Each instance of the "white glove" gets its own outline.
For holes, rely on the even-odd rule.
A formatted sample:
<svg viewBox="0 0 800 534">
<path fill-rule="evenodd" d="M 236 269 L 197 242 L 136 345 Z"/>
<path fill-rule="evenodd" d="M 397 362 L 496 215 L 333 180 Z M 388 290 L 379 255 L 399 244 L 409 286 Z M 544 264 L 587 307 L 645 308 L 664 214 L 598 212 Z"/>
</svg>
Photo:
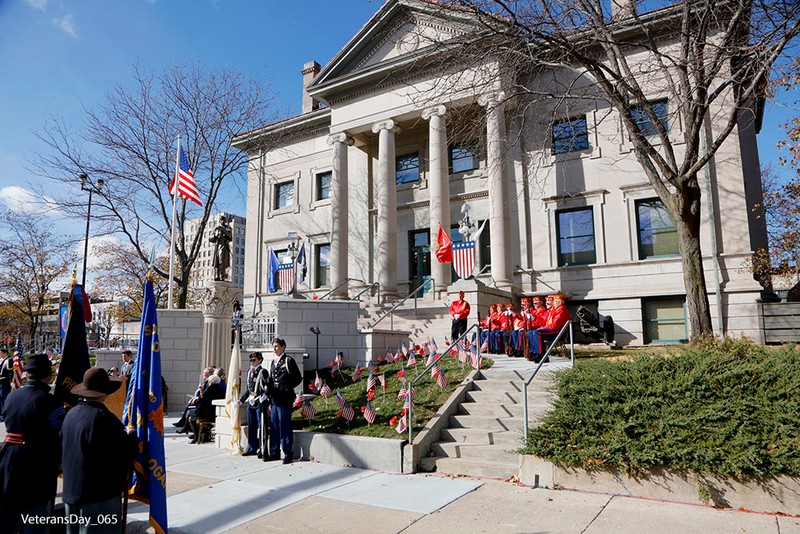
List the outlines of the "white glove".
<svg viewBox="0 0 800 534">
<path fill-rule="evenodd" d="M 455 320 L 460 320 L 460 314 L 455 314 L 454 317 Z"/>
</svg>

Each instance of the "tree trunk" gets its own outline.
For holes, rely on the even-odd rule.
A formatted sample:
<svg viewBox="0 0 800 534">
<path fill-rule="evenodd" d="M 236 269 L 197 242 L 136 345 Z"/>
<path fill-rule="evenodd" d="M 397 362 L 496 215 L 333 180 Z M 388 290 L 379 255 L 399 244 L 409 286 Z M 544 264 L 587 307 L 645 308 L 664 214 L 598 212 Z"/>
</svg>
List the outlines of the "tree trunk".
<svg viewBox="0 0 800 534">
<path fill-rule="evenodd" d="M 679 247 L 681 255 L 684 283 L 686 294 L 686 302 L 692 340 L 713 333 L 709 303 L 707 294 L 700 241 L 701 197 L 701 191 L 695 177 L 682 187 L 674 197 L 679 215 L 675 222 L 679 239 Z"/>
</svg>

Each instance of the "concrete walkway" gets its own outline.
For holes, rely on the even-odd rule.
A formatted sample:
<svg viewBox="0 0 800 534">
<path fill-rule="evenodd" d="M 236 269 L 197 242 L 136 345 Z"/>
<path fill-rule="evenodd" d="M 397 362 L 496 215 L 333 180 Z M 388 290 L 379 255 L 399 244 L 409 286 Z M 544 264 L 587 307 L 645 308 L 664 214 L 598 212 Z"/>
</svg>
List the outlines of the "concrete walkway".
<svg viewBox="0 0 800 534">
<path fill-rule="evenodd" d="M 265 463 L 254 457 L 240 457 L 214 448 L 212 444 L 190 445 L 185 436 L 168 432 L 166 442 L 168 474 L 168 506 L 170 531 L 176 533 L 249 532 L 253 533 L 319 531 L 327 534 L 342 533 L 530 533 L 751 533 L 800 534 L 800 518 L 751 513 L 585 492 L 533 489 L 499 481 L 461 477 L 457 478 L 423 474 L 407 475 L 386 473 L 300 461 L 286 467 L 279 462 Z M 147 506 L 132 502 L 129 512 L 129 532 L 152 532 L 147 523 Z"/>
</svg>

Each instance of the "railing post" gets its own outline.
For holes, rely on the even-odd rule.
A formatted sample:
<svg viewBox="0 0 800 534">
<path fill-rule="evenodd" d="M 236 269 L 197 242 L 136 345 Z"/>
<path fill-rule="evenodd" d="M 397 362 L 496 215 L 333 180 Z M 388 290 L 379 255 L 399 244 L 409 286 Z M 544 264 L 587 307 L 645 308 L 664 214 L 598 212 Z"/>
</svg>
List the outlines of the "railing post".
<svg viewBox="0 0 800 534">
<path fill-rule="evenodd" d="M 523 416 L 524 420 L 523 425 L 524 432 L 523 435 L 525 440 L 527 440 L 528 430 L 529 430 L 528 415 L 528 396 L 527 398 L 528 384 L 524 381 L 522 390 L 523 396 Z"/>
<path fill-rule="evenodd" d="M 574 367 L 575 363 L 574 343 L 573 332 L 573 324 L 570 320 L 569 325 L 570 344 L 571 366 Z"/>
</svg>

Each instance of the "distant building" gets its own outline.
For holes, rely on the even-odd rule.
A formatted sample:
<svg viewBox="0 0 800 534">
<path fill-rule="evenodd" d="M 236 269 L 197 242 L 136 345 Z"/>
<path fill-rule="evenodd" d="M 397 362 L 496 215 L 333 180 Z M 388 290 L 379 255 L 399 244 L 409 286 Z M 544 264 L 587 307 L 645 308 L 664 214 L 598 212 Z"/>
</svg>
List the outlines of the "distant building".
<svg viewBox="0 0 800 534">
<path fill-rule="evenodd" d="M 206 282 L 214 280 L 213 256 L 216 245 L 208 240 L 214 229 L 219 223 L 221 215 L 226 217 L 231 228 L 232 240 L 230 244 L 231 252 L 231 265 L 228 272 L 228 280 L 232 282 L 239 287 L 243 287 L 244 279 L 245 253 L 245 235 L 246 221 L 244 217 L 224 212 L 220 212 L 210 216 L 205 228 L 197 260 L 193 267 L 190 283 L 190 288 L 196 288 L 203 287 Z M 187 242 L 191 242 L 198 231 L 201 219 L 189 220 L 186 225 Z"/>
</svg>

